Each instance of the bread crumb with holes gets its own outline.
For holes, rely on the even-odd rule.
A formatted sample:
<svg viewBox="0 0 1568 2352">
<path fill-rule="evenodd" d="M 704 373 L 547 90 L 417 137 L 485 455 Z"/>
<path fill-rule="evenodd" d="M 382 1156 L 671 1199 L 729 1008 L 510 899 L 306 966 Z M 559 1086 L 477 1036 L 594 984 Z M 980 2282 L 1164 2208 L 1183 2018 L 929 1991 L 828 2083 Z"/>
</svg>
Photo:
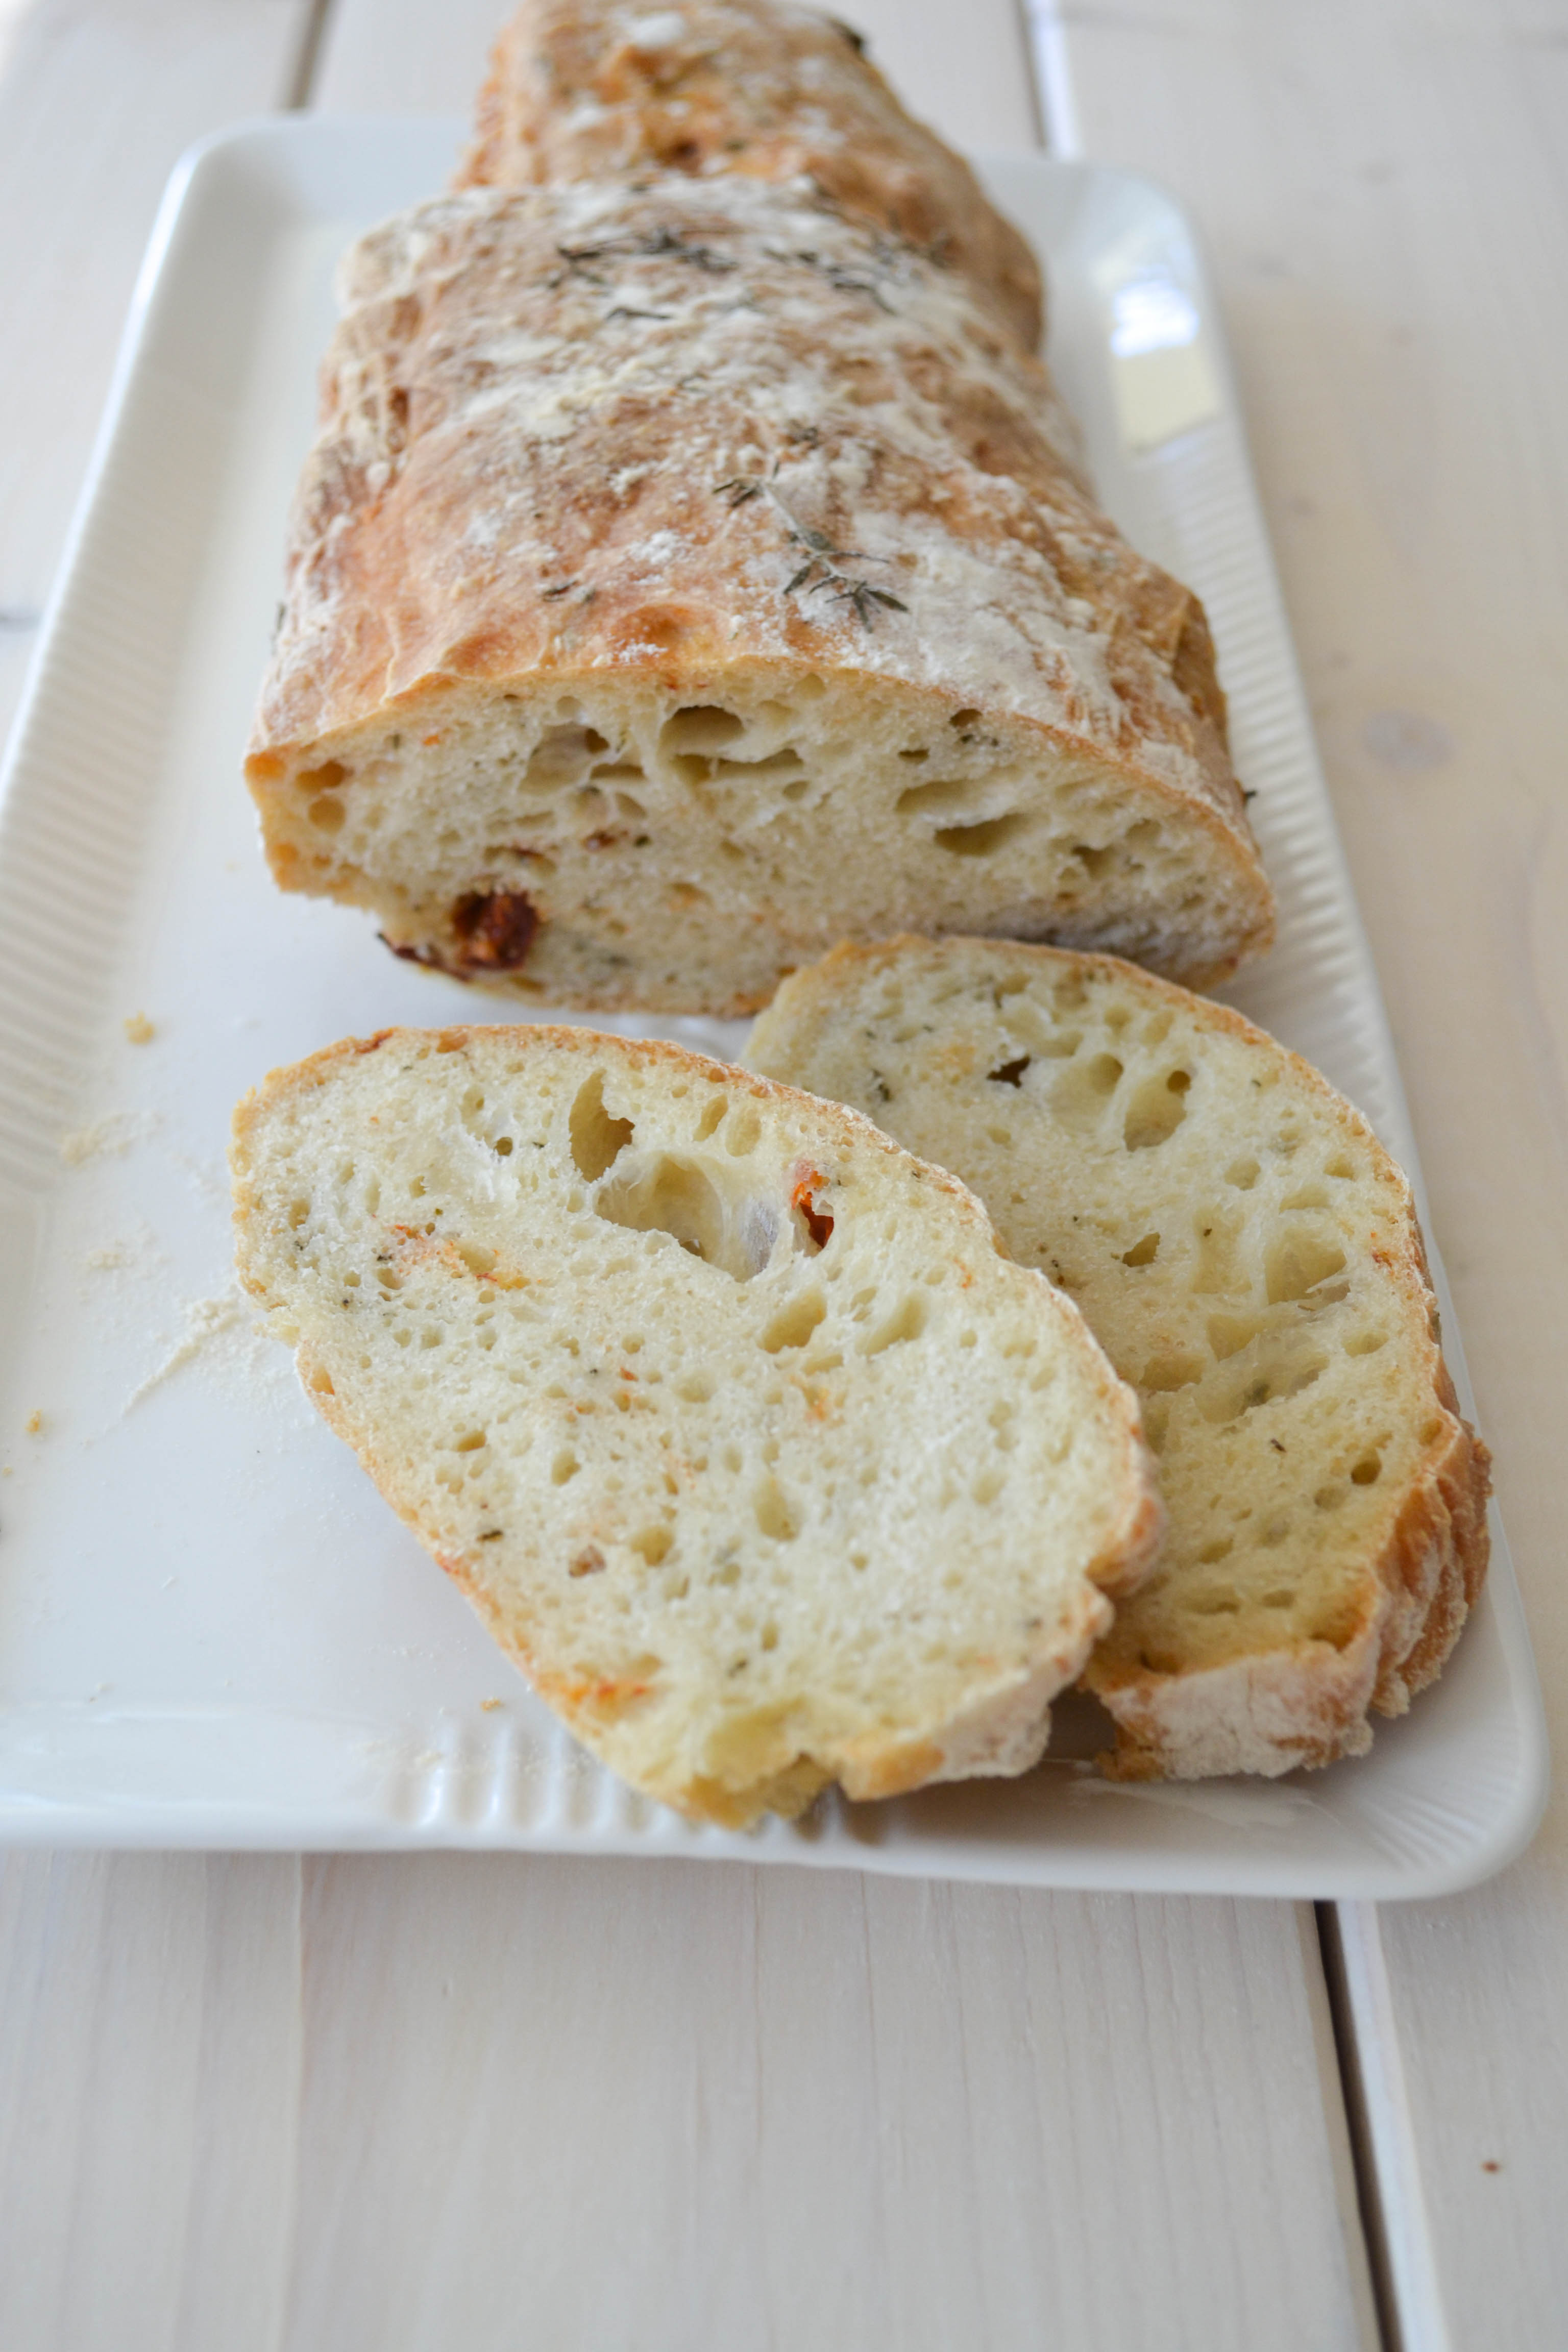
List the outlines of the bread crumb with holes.
<svg viewBox="0 0 1568 2352">
<path fill-rule="evenodd" d="M 841 950 L 788 982 L 753 1030 L 747 1060 L 768 1074 L 860 1108 L 901 1142 L 973 1185 L 1018 1262 L 1038 1267 L 1076 1298 L 1119 1370 L 1139 1389 L 1171 1518 L 1166 1555 L 1097 1648 L 1085 1680 L 1118 1722 L 1115 1770 L 1125 1776 L 1196 1778 L 1241 1770 L 1275 1774 L 1366 1749 L 1369 1707 L 1395 1716 L 1441 1668 L 1486 1572 L 1488 1454 L 1457 1412 L 1409 1186 L 1359 1114 L 1307 1065 L 1233 1012 L 1116 961 L 999 942 L 904 939 L 870 950 Z"/>
<path fill-rule="evenodd" d="M 632 1784 L 698 1818 L 742 1826 L 765 1810 L 796 1813 L 833 1780 L 858 1799 L 1031 1767 L 1045 1748 L 1052 1696 L 1074 1676 L 1159 1539 L 1161 1516 L 1132 1401 L 1068 1300 L 1005 1256 L 973 1196 L 847 1111 L 668 1045 L 542 1027 L 386 1031 L 276 1073 L 237 1109 L 232 1156 L 240 1276 L 291 1344 L 305 1391 L 534 1685 L 584 1744 Z"/>
</svg>

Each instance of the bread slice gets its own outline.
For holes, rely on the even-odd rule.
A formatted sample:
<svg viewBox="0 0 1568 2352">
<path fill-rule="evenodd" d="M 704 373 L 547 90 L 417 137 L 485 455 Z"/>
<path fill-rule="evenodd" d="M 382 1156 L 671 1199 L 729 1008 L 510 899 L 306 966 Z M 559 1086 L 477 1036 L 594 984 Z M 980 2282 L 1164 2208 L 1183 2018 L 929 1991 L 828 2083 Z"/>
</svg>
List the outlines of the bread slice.
<svg viewBox="0 0 1568 2352">
<path fill-rule="evenodd" d="M 1024 236 L 990 205 L 969 166 L 925 126 L 910 117 L 867 56 L 862 37 L 829 16 L 774 0 L 682 0 L 674 7 L 628 9 L 620 0 L 526 0 L 500 32 L 478 103 L 474 141 L 456 184 L 510 187 L 676 171 L 698 176 L 735 173 L 818 194 L 849 216 L 887 229 L 962 275 L 1031 351 L 1042 331 L 1039 268 Z"/>
<path fill-rule="evenodd" d="M 1140 1389 L 1171 1521 L 1160 1567 L 1096 1649 L 1085 1678 L 1116 1719 L 1115 1771 L 1135 1777 L 1281 1771 L 1365 1750 L 1368 1706 L 1394 1716 L 1441 1669 L 1486 1571 L 1488 1454 L 1457 1412 L 1410 1190 L 1363 1120 L 1317 1073 L 1238 1015 L 1113 961 L 1015 946 L 904 939 L 870 951 L 843 950 L 789 981 L 753 1032 L 747 1057 L 759 1069 L 867 1111 L 904 1144 L 973 1185 L 1017 1260 L 1042 1268 L 1076 1298 L 1119 1370 Z"/>
<path fill-rule="evenodd" d="M 240 1274 L 297 1352 L 306 1391 L 576 1736 L 633 1784 L 697 1817 L 742 1824 L 767 1807 L 791 1813 L 835 1778 L 855 1797 L 882 1796 L 937 1780 L 1022 1772 L 1043 1749 L 1052 1694 L 1072 1678 L 1158 1540 L 1161 1517 L 1135 1408 L 1069 1301 L 1005 1258 L 973 1198 L 850 1113 L 674 1047 L 549 1027 L 383 1032 L 276 1073 L 237 1109 L 232 1158 Z"/>
<path fill-rule="evenodd" d="M 286 605 L 247 770 L 280 884 L 374 908 L 396 951 L 538 1003 L 735 1014 L 766 1003 L 782 973 L 844 939 L 914 927 L 1108 945 L 1183 976 L 1214 976 L 1268 942 L 1273 906 L 1224 746 L 1224 712 L 1202 611 L 1184 589 L 1134 555 L 1089 500 L 1058 437 L 1046 373 L 978 312 L 951 272 L 758 182 L 675 178 L 651 185 L 469 193 L 424 205 L 372 235 L 349 260 L 345 315 L 325 364 L 325 419 L 296 508 Z"/>
</svg>

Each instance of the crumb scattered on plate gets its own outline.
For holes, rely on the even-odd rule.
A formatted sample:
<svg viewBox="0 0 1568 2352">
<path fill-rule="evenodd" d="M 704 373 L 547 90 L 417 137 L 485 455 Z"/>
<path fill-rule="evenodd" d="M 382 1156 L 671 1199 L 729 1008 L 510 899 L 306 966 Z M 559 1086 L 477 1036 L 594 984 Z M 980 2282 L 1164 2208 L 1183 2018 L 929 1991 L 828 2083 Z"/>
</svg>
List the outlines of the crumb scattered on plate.
<svg viewBox="0 0 1568 2352">
<path fill-rule="evenodd" d="M 151 1134 L 157 1122 L 155 1114 L 118 1112 L 61 1136 L 59 1146 L 60 1157 L 69 1165 L 78 1166 L 103 1154 L 121 1155 Z"/>
<path fill-rule="evenodd" d="M 126 1037 L 130 1043 L 140 1045 L 151 1042 L 156 1034 L 154 1025 L 143 1012 L 140 1011 L 125 1018 L 122 1024 Z"/>
<path fill-rule="evenodd" d="M 34 1409 L 29 1414 L 25 1424 L 26 1431 L 28 1435 L 36 1436 L 42 1433 L 44 1427 L 44 1418 L 41 1409 Z"/>
<path fill-rule="evenodd" d="M 248 1320 L 248 1307 L 236 1285 L 213 1297 L 186 1301 L 183 1305 L 184 1335 L 162 1363 L 140 1384 L 125 1402 L 127 1412 L 177 1370 L 196 1359 L 217 1338 Z"/>
</svg>

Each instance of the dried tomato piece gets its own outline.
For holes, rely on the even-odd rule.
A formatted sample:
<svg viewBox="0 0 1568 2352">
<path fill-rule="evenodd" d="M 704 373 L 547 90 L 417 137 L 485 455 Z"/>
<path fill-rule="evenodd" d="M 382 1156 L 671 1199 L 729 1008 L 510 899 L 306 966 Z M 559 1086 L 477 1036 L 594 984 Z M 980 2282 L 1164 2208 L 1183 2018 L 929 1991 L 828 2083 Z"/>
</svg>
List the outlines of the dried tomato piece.
<svg viewBox="0 0 1568 2352">
<path fill-rule="evenodd" d="M 795 1183 L 791 1194 L 792 1205 L 804 1220 L 813 1244 L 819 1250 L 824 1247 L 834 1230 L 835 1221 L 831 1213 L 816 1206 L 812 1194 L 826 1182 L 820 1172 L 813 1169 L 805 1171 Z"/>
<path fill-rule="evenodd" d="M 453 929 L 463 944 L 462 961 L 469 967 L 498 971 L 515 971 L 525 963 L 539 926 L 538 914 L 526 894 L 513 890 L 469 894 L 457 900 L 452 911 Z"/>
</svg>

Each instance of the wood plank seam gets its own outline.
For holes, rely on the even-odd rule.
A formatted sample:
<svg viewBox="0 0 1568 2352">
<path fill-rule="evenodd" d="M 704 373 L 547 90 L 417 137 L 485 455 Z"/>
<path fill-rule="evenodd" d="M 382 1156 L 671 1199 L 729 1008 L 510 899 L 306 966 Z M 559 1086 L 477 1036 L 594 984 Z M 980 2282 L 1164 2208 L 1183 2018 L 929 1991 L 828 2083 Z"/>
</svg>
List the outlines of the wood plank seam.
<svg viewBox="0 0 1568 2352">
<path fill-rule="evenodd" d="M 1353 2004 L 1346 1983 L 1343 1948 L 1337 1909 L 1331 1902 L 1313 1905 L 1347 2124 L 1362 2232 L 1367 2252 L 1379 2333 L 1385 2352 L 1415 2352 L 1401 2325 L 1397 2295 L 1389 2251 L 1387 2221 L 1367 2114 L 1367 2096 L 1357 2040 Z"/>
<path fill-rule="evenodd" d="M 1382 2239 L 1390 2290 L 1401 2333 L 1391 2352 L 1457 2352 L 1447 2321 L 1399 2039 L 1394 2000 L 1381 1937 L 1379 1910 L 1374 1905 L 1350 1903 L 1322 1906 L 1333 1916 L 1347 2028 L 1346 2049 L 1353 2053 L 1368 2176 L 1376 2180 Z"/>
<path fill-rule="evenodd" d="M 1042 142 L 1049 152 L 1061 159 L 1080 159 L 1082 142 L 1066 45 L 1067 26 L 1056 0 L 1018 0 L 1035 87 L 1037 117 L 1041 126 Z"/>
<path fill-rule="evenodd" d="M 310 105 L 319 71 L 334 0 L 310 0 L 294 61 L 281 103 L 284 111 L 305 110 Z"/>
</svg>

